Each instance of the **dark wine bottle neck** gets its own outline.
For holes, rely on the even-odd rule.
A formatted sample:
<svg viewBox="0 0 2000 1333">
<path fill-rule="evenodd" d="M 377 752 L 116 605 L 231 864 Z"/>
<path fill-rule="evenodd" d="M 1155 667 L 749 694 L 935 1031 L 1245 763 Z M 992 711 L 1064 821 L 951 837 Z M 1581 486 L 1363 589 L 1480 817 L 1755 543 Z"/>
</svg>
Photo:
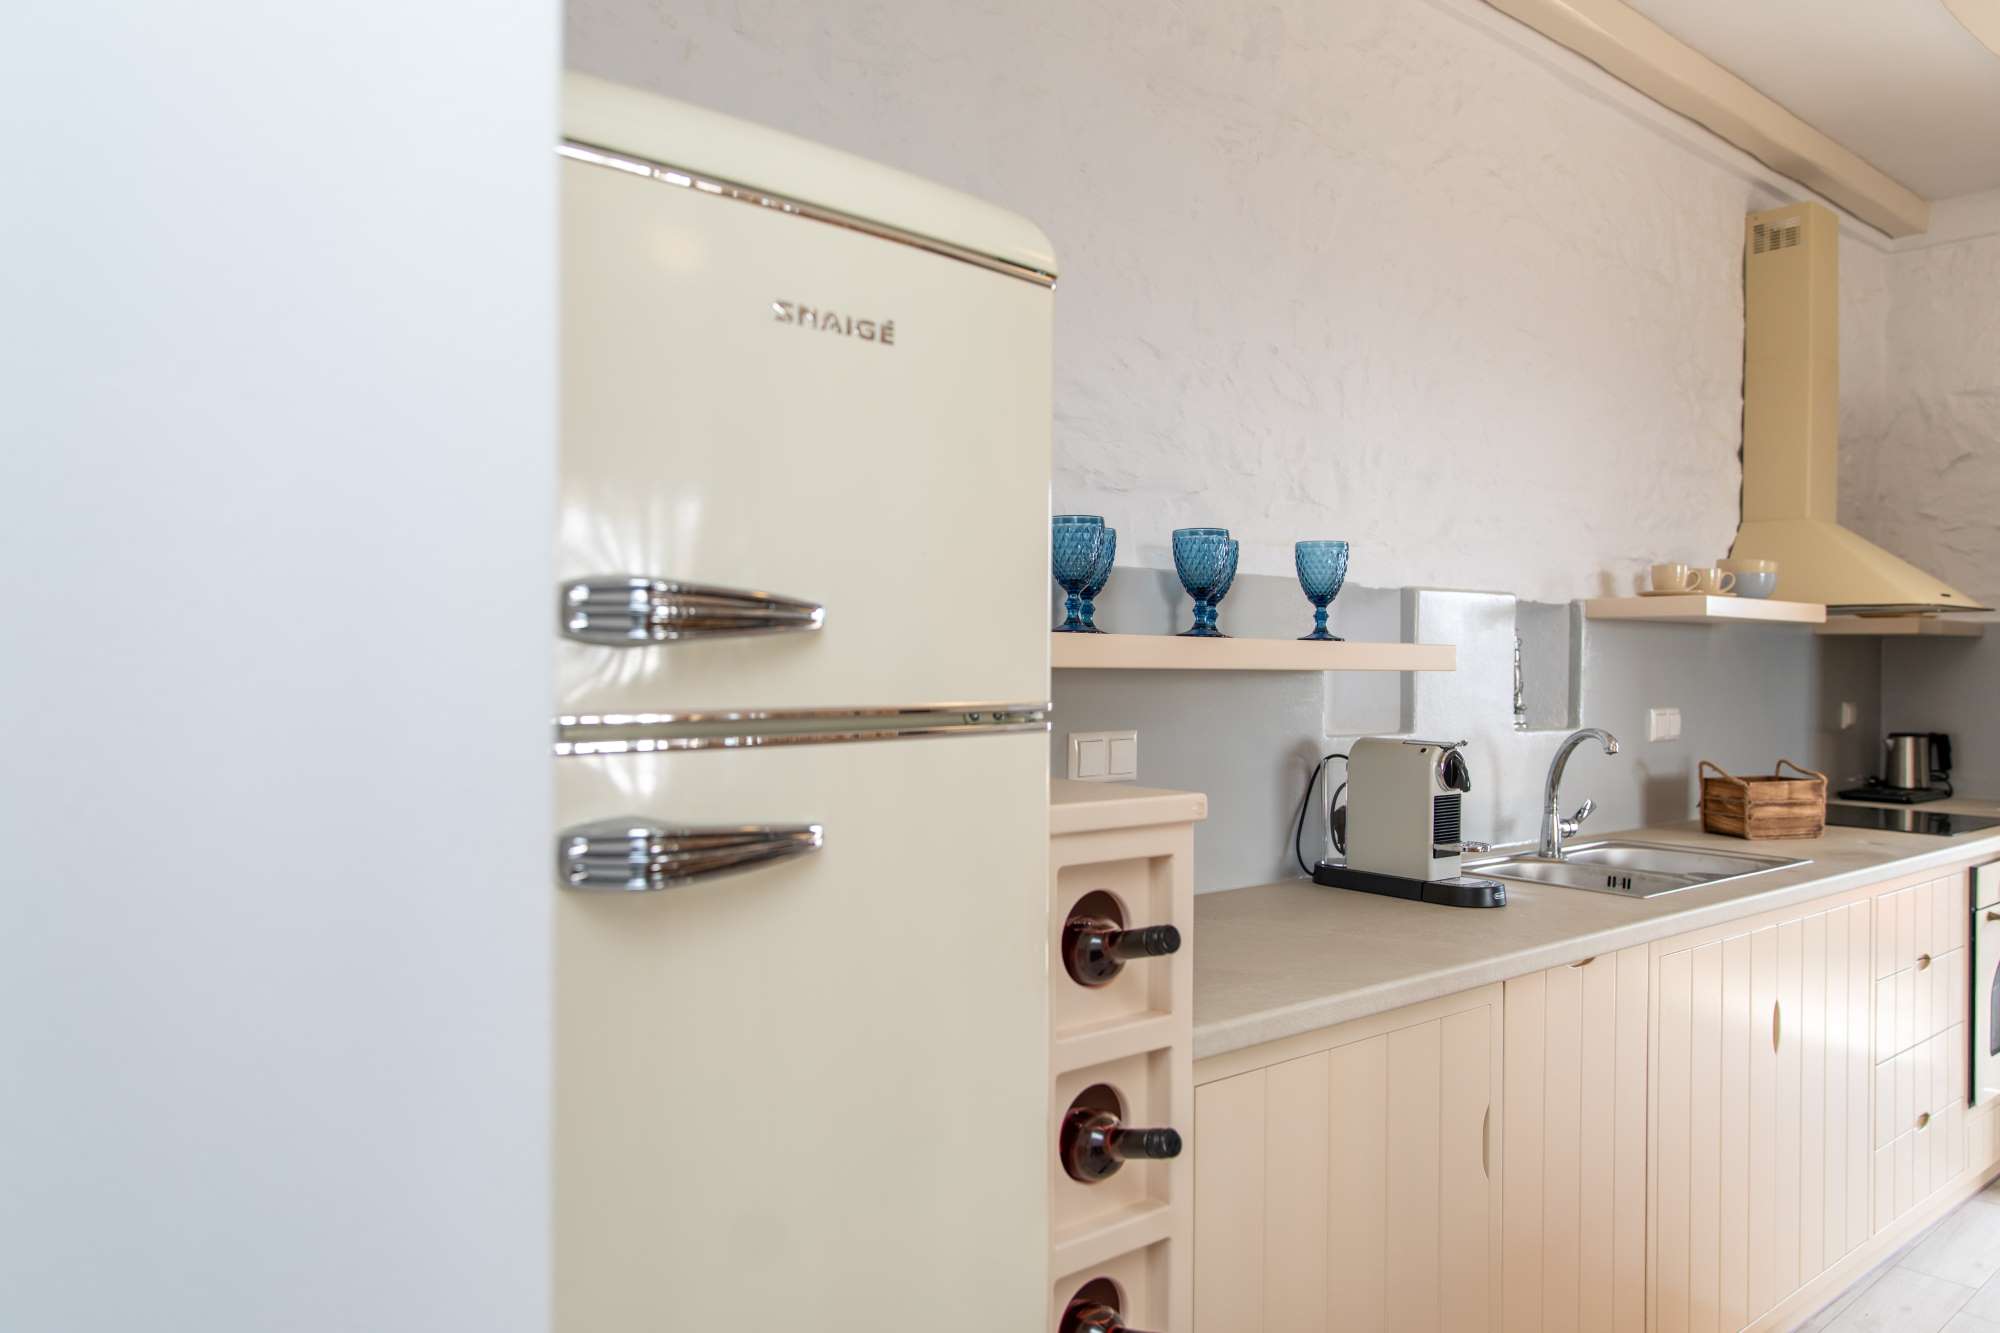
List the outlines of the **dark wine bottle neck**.
<svg viewBox="0 0 2000 1333">
<path fill-rule="evenodd" d="M 1181 944 L 1180 932 L 1173 925 L 1158 925 L 1111 932 L 1108 936 L 1106 950 L 1111 957 L 1120 961 L 1130 961 L 1141 958 L 1165 956 L 1177 952 Z"/>
<path fill-rule="evenodd" d="M 1110 1129 L 1106 1134 L 1106 1148 L 1113 1157 L 1121 1160 L 1170 1159 L 1179 1156 L 1183 1146 L 1180 1134 L 1171 1128 L 1151 1128 L 1133 1129 L 1120 1126 Z"/>
</svg>

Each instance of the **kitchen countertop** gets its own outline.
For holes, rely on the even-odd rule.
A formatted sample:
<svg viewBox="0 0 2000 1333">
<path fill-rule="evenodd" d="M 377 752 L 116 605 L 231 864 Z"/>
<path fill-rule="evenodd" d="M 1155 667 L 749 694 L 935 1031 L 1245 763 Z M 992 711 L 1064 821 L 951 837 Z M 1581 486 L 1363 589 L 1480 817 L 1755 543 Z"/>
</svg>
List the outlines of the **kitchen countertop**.
<svg viewBox="0 0 2000 1333">
<path fill-rule="evenodd" d="M 1317 886 L 1303 879 L 1201 894 L 1195 898 L 1194 1056 L 1201 1059 L 1814 899 L 1866 883 L 2000 853 L 2000 828 L 1946 838 L 1831 827 L 1819 838 L 1755 842 L 1704 834 L 1696 821 L 1613 833 L 1592 830 L 1589 840 L 1614 837 L 1811 859 L 1808 864 L 1646 900 L 1507 880 L 1508 906 L 1497 909 L 1458 909 Z M 1956 799 L 1925 804 L 1924 809 L 2000 817 L 2000 803 Z"/>
<path fill-rule="evenodd" d="M 1050 782 L 1050 826 L 1052 835 L 1057 835 L 1205 820 L 1207 813 L 1207 797 L 1204 793 L 1141 787 L 1124 783 L 1108 783 L 1052 778 Z"/>
</svg>

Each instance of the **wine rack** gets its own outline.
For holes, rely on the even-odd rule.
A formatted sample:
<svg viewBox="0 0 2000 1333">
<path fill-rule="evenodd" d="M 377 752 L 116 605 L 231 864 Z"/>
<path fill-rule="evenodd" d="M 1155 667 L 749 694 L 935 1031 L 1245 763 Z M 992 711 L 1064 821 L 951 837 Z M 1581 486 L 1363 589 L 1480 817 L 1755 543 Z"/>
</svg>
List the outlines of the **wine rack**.
<svg viewBox="0 0 2000 1333">
<path fill-rule="evenodd" d="M 1124 1323 L 1151 1333 L 1192 1333 L 1192 861 L 1194 825 L 1207 815 L 1202 794 L 1058 780 L 1052 782 L 1049 948 L 1051 1047 L 1048 1150 L 1051 1239 L 1049 1329 L 1056 1333 L 1071 1300 L 1086 1289 L 1115 1291 Z M 1129 1161 L 1106 1178 L 1088 1184 L 1069 1177 L 1059 1153 L 1062 1120 L 1079 1096 L 1129 1125 L 1177 1129 L 1184 1143 L 1177 1158 Z M 1123 928 L 1174 925 L 1181 934 L 1176 952 L 1130 960 L 1104 985 L 1080 985 L 1064 966 L 1065 925 L 1078 912 Z"/>
</svg>

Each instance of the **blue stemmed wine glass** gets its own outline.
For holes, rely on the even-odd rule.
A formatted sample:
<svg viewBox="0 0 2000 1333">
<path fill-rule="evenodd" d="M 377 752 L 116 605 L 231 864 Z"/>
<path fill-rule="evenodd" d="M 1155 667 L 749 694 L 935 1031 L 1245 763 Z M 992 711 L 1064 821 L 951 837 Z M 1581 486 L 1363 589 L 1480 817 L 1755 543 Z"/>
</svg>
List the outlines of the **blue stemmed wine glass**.
<svg viewBox="0 0 2000 1333">
<path fill-rule="evenodd" d="M 1082 613 L 1082 592 L 1094 572 L 1105 543 L 1105 528 L 1101 516 L 1068 514 L 1054 516 L 1052 520 L 1052 566 L 1054 577 L 1068 595 L 1066 620 L 1055 632 L 1087 632 Z"/>
<path fill-rule="evenodd" d="M 1301 637 L 1301 641 L 1343 641 L 1327 629 L 1328 607 L 1342 587 L 1349 561 L 1349 543 L 1330 539 L 1295 542 L 1295 567 L 1302 589 L 1315 608 L 1314 632 Z"/>
<path fill-rule="evenodd" d="M 1219 602 L 1227 595 L 1237 571 L 1239 550 L 1239 543 L 1233 539 L 1226 542 L 1221 575 L 1215 588 L 1211 591 L 1206 603 L 1206 623 L 1212 637 L 1232 637 L 1218 629 Z"/>
<path fill-rule="evenodd" d="M 1193 625 L 1189 630 L 1181 632 L 1181 637 L 1220 637 L 1219 632 L 1210 625 L 1205 605 L 1223 580 L 1230 541 L 1227 530 L 1219 528 L 1187 528 L 1173 530 L 1172 548 L 1177 576 L 1195 604 Z"/>
<path fill-rule="evenodd" d="M 1107 526 L 1102 530 L 1104 538 L 1098 560 L 1081 591 L 1081 626 L 1079 632 L 1092 633 L 1104 633 L 1094 623 L 1094 599 L 1104 588 L 1112 571 L 1117 543 L 1117 531 Z"/>
</svg>

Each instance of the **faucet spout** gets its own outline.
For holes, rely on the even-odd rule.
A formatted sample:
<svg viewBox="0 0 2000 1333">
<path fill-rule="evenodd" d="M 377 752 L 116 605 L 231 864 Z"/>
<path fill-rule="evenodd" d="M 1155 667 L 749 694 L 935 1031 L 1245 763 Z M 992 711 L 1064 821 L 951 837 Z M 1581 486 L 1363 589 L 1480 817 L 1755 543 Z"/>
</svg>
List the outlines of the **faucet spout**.
<svg viewBox="0 0 2000 1333">
<path fill-rule="evenodd" d="M 1587 740 L 1598 740 L 1606 756 L 1619 754 L 1619 741 L 1611 734 L 1599 728 L 1583 728 L 1566 737 L 1552 758 L 1546 779 L 1538 853 L 1541 858 L 1559 860 L 1563 857 L 1563 840 L 1575 834 L 1595 806 L 1588 800 L 1571 819 L 1564 819 L 1559 812 L 1559 789 L 1568 760 L 1575 750 Z"/>
</svg>

